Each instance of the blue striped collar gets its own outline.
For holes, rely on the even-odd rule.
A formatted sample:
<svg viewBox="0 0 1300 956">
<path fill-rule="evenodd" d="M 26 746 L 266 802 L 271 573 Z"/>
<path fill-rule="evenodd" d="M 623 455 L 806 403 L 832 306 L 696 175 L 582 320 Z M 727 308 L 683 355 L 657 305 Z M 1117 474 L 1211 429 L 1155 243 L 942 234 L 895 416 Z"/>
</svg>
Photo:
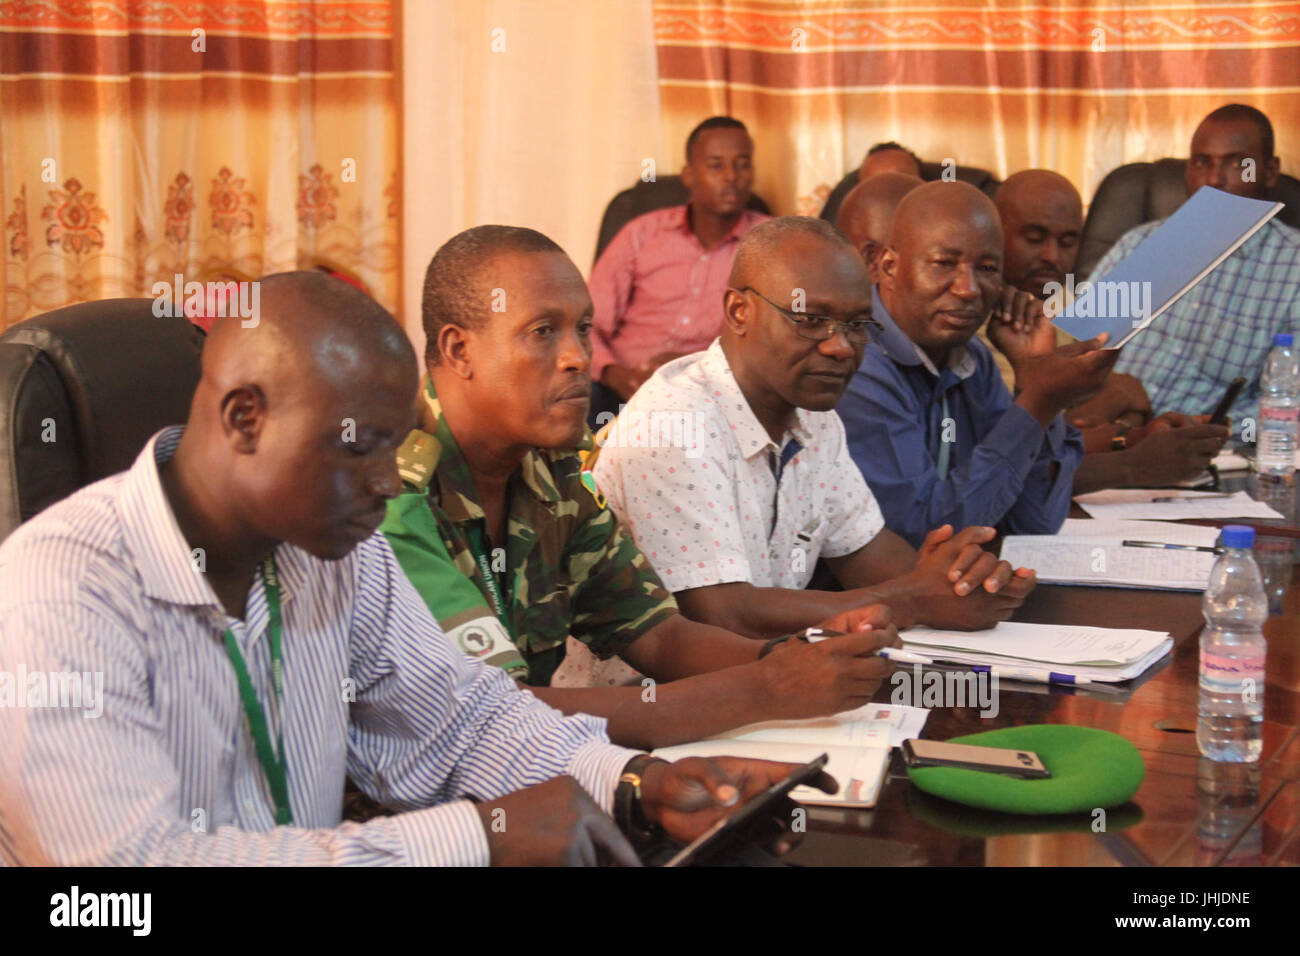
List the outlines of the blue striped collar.
<svg viewBox="0 0 1300 956">
<path fill-rule="evenodd" d="M 150 598 L 174 604 L 193 606 L 212 606 L 224 614 L 224 610 L 212 587 L 197 566 L 191 547 L 182 534 L 161 484 L 159 467 L 173 457 L 184 432 L 184 426 L 171 426 L 160 431 L 151 438 L 125 475 L 119 490 L 118 507 L 124 543 L 134 558 L 144 593 Z M 287 602 L 307 579 L 297 549 L 282 542 L 276 549 L 276 567 L 280 578 L 282 602 Z"/>
</svg>

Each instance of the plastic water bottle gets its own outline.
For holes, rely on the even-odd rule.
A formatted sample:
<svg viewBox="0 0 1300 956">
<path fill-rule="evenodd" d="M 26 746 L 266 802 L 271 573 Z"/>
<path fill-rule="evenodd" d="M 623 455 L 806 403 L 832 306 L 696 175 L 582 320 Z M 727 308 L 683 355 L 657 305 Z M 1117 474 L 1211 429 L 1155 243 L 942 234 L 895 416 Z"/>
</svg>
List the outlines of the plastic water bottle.
<svg viewBox="0 0 1300 956">
<path fill-rule="evenodd" d="M 1294 347 L 1294 337 L 1290 334 L 1281 333 L 1274 336 L 1274 345 L 1267 357 L 1261 377 L 1257 455 L 1258 468 L 1261 473 L 1272 475 L 1289 475 L 1295 470 L 1295 455 L 1300 425 L 1300 357 Z"/>
<path fill-rule="evenodd" d="M 1203 614 L 1207 623 L 1200 637 L 1200 654 L 1197 741 L 1201 754 L 1213 760 L 1233 762 L 1254 762 L 1261 754 L 1266 643 L 1260 627 L 1268 616 L 1268 607 L 1258 569 L 1251 553 L 1255 535 L 1251 527 L 1229 525 L 1221 533 L 1223 552 L 1213 564 L 1203 602 Z"/>
</svg>

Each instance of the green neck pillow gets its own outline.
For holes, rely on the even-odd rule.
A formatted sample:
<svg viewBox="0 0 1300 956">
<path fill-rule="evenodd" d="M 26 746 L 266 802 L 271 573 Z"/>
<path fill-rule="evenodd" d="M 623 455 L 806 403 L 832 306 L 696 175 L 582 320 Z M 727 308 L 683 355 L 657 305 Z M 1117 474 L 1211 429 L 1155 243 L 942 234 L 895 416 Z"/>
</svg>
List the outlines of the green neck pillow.
<svg viewBox="0 0 1300 956">
<path fill-rule="evenodd" d="M 1034 751 L 1052 775 L 1049 779 L 1029 779 L 988 772 L 942 767 L 907 768 L 908 776 L 918 790 L 957 803 L 985 810 L 1024 815 L 1067 814 L 1117 807 L 1129 801 L 1139 789 L 1146 770 L 1140 754 L 1128 740 L 1110 732 L 1079 726 L 1047 724 L 1006 728 L 953 738 L 950 743 Z"/>
</svg>

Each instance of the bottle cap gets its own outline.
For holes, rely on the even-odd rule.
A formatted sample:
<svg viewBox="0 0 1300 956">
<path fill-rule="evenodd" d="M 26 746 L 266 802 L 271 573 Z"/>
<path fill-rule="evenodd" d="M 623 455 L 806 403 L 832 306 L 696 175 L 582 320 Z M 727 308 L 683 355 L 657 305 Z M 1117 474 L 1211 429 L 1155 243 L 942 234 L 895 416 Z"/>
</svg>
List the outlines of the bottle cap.
<svg viewBox="0 0 1300 956">
<path fill-rule="evenodd" d="M 1294 343 L 1294 336 L 1290 333 L 1275 333 L 1273 340 L 1273 346 L 1292 347 Z"/>
<path fill-rule="evenodd" d="M 1221 540 L 1223 548 L 1238 548 L 1247 549 L 1253 547 L 1255 539 L 1255 529 L 1249 526 L 1235 525 L 1228 525 L 1223 527 L 1221 534 Z"/>
</svg>

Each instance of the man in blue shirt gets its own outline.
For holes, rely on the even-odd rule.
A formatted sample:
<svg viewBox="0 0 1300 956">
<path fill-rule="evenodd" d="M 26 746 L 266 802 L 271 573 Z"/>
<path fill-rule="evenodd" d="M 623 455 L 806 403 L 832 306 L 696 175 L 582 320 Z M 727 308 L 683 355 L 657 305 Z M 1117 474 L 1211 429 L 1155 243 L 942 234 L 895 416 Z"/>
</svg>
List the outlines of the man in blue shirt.
<svg viewBox="0 0 1300 956">
<path fill-rule="evenodd" d="M 880 281 L 873 292 L 873 314 L 885 329 L 867 352 L 837 409 L 844 421 L 850 451 L 882 509 L 888 527 L 916 545 L 936 525 L 989 525 L 1007 532 L 1055 533 L 1067 515 L 1076 471 L 1084 454 L 1079 433 L 1062 420 L 1061 411 L 1099 390 L 1117 356 L 1099 339 L 1057 347 L 1053 327 L 1044 319 L 1029 325 L 997 322 L 988 329 L 991 340 L 1012 364 L 1018 393 L 1014 398 L 1002 382 L 991 350 L 974 336 L 1002 299 L 1003 236 L 996 207 L 982 192 L 964 183 L 935 182 L 911 190 L 897 206 L 889 243 L 879 260 Z"/>
</svg>

